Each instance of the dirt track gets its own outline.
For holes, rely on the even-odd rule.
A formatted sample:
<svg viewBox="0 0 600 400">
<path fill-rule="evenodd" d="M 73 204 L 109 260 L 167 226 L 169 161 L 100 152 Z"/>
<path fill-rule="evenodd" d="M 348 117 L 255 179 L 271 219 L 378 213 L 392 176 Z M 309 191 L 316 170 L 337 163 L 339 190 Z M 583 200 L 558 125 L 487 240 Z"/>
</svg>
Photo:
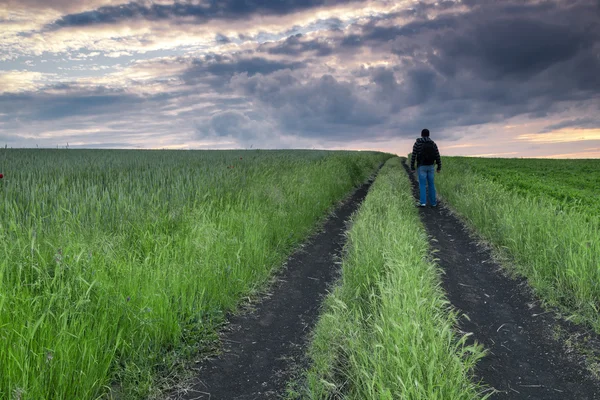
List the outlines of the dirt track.
<svg viewBox="0 0 600 400">
<path fill-rule="evenodd" d="M 336 278 L 339 270 L 338 260 L 345 240 L 346 222 L 365 198 L 372 181 L 359 188 L 328 218 L 320 232 L 309 239 L 302 249 L 291 256 L 285 268 L 270 290 L 270 295 L 257 305 L 254 311 L 230 318 L 226 331 L 221 335 L 224 353 L 219 357 L 199 364 L 197 378 L 188 390 L 173 394 L 170 398 L 175 399 L 247 400 L 254 399 L 275 399 L 285 392 L 287 383 L 299 366 L 305 366 L 305 353 L 308 335 L 314 326 L 319 314 L 320 306 L 328 288 Z"/>
<path fill-rule="evenodd" d="M 585 368 L 583 358 L 556 339 L 556 327 L 570 334 L 581 334 L 584 329 L 556 319 L 541 308 L 523 280 L 516 281 L 506 277 L 492 258 L 490 250 L 471 237 L 464 224 L 441 203 L 441 207 L 421 209 L 421 216 L 428 232 L 440 267 L 444 270 L 443 285 L 453 306 L 468 317 L 461 319 L 461 330 L 473 333 L 472 338 L 483 344 L 490 353 L 478 364 L 476 375 L 486 384 L 497 390 L 492 399 L 600 399 L 600 385 Z M 311 238 L 304 247 L 293 255 L 271 289 L 271 294 L 255 307 L 254 311 L 231 317 L 230 322 L 222 337 L 224 352 L 220 357 L 197 364 L 198 376 L 187 390 L 172 394 L 171 399 L 205 399 L 218 400 L 277 399 L 285 392 L 287 382 L 306 361 L 304 354 L 308 335 L 316 322 L 322 300 L 337 275 L 339 255 L 345 241 L 346 222 L 367 194 L 370 182 L 357 190 L 325 223 L 322 230 Z M 584 331 L 582 336 L 600 343 L 598 336 Z"/>
<path fill-rule="evenodd" d="M 461 318 L 461 330 L 474 333 L 472 337 L 487 348 L 490 353 L 478 363 L 477 374 L 483 381 L 498 391 L 492 399 L 538 399 L 542 400 L 589 399 L 600 399 L 600 386 L 583 365 L 583 358 L 575 354 L 561 342 L 555 339 L 557 326 L 569 333 L 584 329 L 555 319 L 552 314 L 540 308 L 537 301 L 528 288 L 526 281 L 510 279 L 502 273 L 501 266 L 492 260 L 491 251 L 470 235 L 463 223 L 447 209 L 442 201 L 440 208 L 421 208 L 421 217 L 427 229 L 439 265 L 445 273 L 443 277 L 443 286 L 452 305 L 469 318 Z M 413 176 L 409 174 L 413 183 L 414 193 L 418 198 L 418 185 Z M 597 341 L 597 335 L 585 332 L 590 337 Z"/>
</svg>

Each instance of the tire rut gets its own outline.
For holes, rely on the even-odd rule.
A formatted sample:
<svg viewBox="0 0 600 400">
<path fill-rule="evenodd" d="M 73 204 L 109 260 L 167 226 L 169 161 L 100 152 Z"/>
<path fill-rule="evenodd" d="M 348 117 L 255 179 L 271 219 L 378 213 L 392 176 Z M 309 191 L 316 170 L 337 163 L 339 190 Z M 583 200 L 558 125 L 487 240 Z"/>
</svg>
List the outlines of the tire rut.
<svg viewBox="0 0 600 400">
<path fill-rule="evenodd" d="M 254 307 L 253 311 L 230 317 L 222 336 L 223 352 L 220 356 L 199 363 L 195 380 L 184 389 L 172 394 L 169 399 L 187 400 L 196 399 L 228 400 L 279 399 L 285 391 L 288 381 L 295 376 L 298 366 L 306 366 L 305 352 L 309 334 L 316 323 L 322 302 L 329 288 L 339 274 L 339 261 L 346 239 L 345 235 L 348 220 L 365 198 L 374 178 L 361 186 L 332 213 L 319 231 L 288 259 L 286 266 L 269 289 L 269 295 Z"/>
<path fill-rule="evenodd" d="M 501 265 L 494 261 L 490 249 L 471 236 L 465 226 L 443 203 L 437 208 L 423 208 L 420 212 L 422 220 L 430 237 L 438 264 L 443 271 L 442 284 L 453 307 L 469 318 L 461 318 L 459 328 L 463 331 L 472 333 L 472 338 L 485 346 L 489 353 L 478 363 L 475 371 L 478 378 L 496 390 L 491 399 L 538 399 L 542 400 L 589 399 L 600 399 L 600 386 L 583 364 L 584 360 L 556 338 L 557 326 L 569 332 L 585 329 L 555 318 L 553 314 L 542 309 L 524 279 L 513 280 L 504 274 Z M 404 166 L 412 181 L 415 197 L 418 197 L 418 185 L 406 164 Z"/>
</svg>

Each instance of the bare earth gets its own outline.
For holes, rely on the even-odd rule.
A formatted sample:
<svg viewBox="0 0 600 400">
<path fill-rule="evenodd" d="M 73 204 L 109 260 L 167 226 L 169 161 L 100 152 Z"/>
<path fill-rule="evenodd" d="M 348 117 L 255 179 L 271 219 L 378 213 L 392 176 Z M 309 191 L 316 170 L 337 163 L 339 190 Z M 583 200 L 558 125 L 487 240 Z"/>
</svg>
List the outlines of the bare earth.
<svg viewBox="0 0 600 400">
<path fill-rule="evenodd" d="M 552 313 L 542 309 L 524 280 L 515 280 L 506 276 L 500 265 L 493 260 L 489 248 L 480 244 L 476 238 L 471 237 L 465 225 L 447 209 L 442 202 L 441 207 L 421 209 L 421 216 L 431 240 L 431 245 L 436 251 L 435 256 L 444 273 L 443 286 L 453 306 L 469 318 L 461 318 L 460 329 L 465 332 L 473 332 L 472 337 L 488 349 L 488 355 L 478 363 L 476 373 L 483 382 L 497 390 L 491 399 L 538 399 L 542 400 L 589 399 L 600 399 L 600 384 L 584 366 L 584 357 L 575 353 L 556 335 L 557 329 L 568 334 L 587 338 L 594 343 L 600 343 L 597 336 L 581 327 L 556 319 Z M 418 185 L 411 174 L 415 195 L 418 196 Z"/>
<path fill-rule="evenodd" d="M 300 366 L 306 366 L 305 354 L 308 337 L 318 318 L 321 304 L 328 289 L 339 274 L 339 261 L 344 243 L 347 221 L 366 196 L 372 180 L 356 190 L 326 221 L 321 231 L 316 234 L 287 261 L 286 267 L 270 290 L 270 295 L 258 304 L 252 312 L 231 317 L 226 331 L 222 333 L 223 354 L 217 358 L 211 359 L 199 364 L 197 377 L 188 389 L 172 395 L 171 399 L 249 400 L 254 399 L 276 399 L 285 393 L 287 382 L 294 377 Z"/>
</svg>

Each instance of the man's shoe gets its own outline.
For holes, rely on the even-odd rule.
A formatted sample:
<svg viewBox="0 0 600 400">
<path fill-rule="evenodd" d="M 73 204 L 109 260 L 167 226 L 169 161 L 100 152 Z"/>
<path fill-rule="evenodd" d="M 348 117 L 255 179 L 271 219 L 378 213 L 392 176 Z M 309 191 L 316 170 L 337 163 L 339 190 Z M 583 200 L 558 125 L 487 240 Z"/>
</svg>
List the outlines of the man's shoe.
<svg viewBox="0 0 600 400">
<path fill-rule="evenodd" d="M 437 202 L 436 204 L 431 205 L 432 208 L 436 208 L 438 206 Z"/>
<path fill-rule="evenodd" d="M 426 207 L 426 204 L 422 203 L 417 205 L 420 207 Z"/>
</svg>

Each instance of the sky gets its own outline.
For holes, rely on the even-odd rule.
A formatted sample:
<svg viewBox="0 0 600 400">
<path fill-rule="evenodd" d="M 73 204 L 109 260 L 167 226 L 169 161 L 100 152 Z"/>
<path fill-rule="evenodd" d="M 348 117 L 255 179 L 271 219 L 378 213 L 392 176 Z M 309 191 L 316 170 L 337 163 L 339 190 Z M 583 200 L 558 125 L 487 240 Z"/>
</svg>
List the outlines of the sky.
<svg viewBox="0 0 600 400">
<path fill-rule="evenodd" d="M 473 0 L 451 1 L 361 0 L 0 0 L 0 144 L 16 147 L 219 149 L 286 148 L 377 150 L 406 155 L 423 128 L 428 128 L 443 155 L 515 157 L 600 158 L 600 0 Z"/>
</svg>

